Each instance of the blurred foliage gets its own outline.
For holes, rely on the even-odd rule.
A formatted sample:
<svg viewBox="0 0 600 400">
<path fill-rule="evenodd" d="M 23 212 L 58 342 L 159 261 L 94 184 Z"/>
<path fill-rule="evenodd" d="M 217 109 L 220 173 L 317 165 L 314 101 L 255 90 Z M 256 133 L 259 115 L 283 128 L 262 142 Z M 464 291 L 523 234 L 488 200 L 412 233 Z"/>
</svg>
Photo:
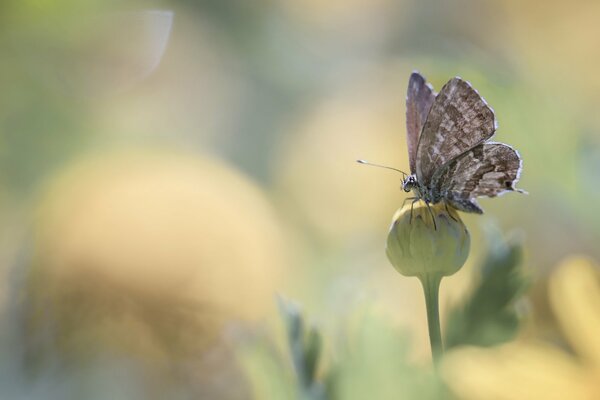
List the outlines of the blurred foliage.
<svg viewBox="0 0 600 400">
<path fill-rule="evenodd" d="M 287 357 L 281 355 L 269 341 L 264 337 L 250 346 L 243 346 L 242 360 L 254 391 L 254 398 L 278 398 L 310 400 L 358 399 L 375 398 L 384 400 L 401 398 L 412 399 L 435 399 L 446 398 L 449 394 L 431 366 L 424 367 L 411 361 L 409 340 L 405 332 L 389 325 L 387 320 L 371 310 L 361 314 L 352 326 L 343 326 L 341 336 L 336 337 L 330 350 L 335 350 L 333 357 L 327 357 L 321 342 L 321 333 L 313 326 L 307 329 L 305 317 L 294 303 L 280 299 L 280 308 L 287 338 Z M 288 372 L 290 368 L 296 371 L 292 380 Z"/>
<path fill-rule="evenodd" d="M 559 263 L 549 280 L 548 296 L 552 312 L 565 336 L 559 342 L 534 338 L 526 338 L 491 348 L 468 346 L 455 349 L 445 359 L 441 369 L 445 381 L 459 398 L 467 400 L 478 400 L 484 398 L 503 400 L 547 399 L 552 400 L 571 399 L 580 400 L 600 398 L 600 389 L 598 385 L 600 360 L 600 347 L 597 340 L 600 329 L 600 272 L 599 265 L 587 257 L 572 256 Z"/>
<path fill-rule="evenodd" d="M 447 320 L 444 343 L 447 349 L 463 345 L 491 346 L 513 339 L 518 332 L 520 319 L 515 303 L 524 292 L 527 285 L 522 268 L 522 246 L 519 241 L 515 239 L 507 241 L 503 240 L 497 232 L 491 232 L 488 238 L 488 252 L 479 269 L 480 276 L 471 292 L 460 305 L 455 306 L 450 310 Z"/>
<path fill-rule="evenodd" d="M 600 197 L 600 113 L 598 2 L 491 0 L 455 0 L 443 3 L 431 0 L 118 0 L 8 0 L 0 2 L 0 397 L 14 399 L 161 399 L 216 398 L 230 400 L 293 398 L 300 393 L 336 399 L 445 398 L 449 381 L 431 368 L 422 293 L 417 281 L 403 278 L 390 267 L 383 249 L 390 217 L 403 200 L 397 175 L 360 168 L 354 162 L 358 157 L 404 169 L 408 165 L 404 135 L 404 98 L 409 72 L 419 69 L 438 90 L 454 74 L 470 81 L 494 109 L 500 126 L 495 140 L 512 144 L 525 159 L 521 186 L 532 194 L 482 201 L 486 216 L 461 215 L 471 232 L 471 256 L 461 271 L 443 282 L 440 309 L 446 313 L 446 343 L 452 353 L 466 351 L 450 369 L 474 377 L 454 392 L 457 396 L 486 398 L 476 371 L 496 374 L 484 390 L 503 392 L 506 382 L 522 378 L 523 392 L 538 377 L 520 373 L 510 359 L 524 360 L 531 369 L 552 377 L 560 393 L 596 393 L 589 383 L 598 377 L 559 350 L 562 346 L 588 362 L 594 346 L 595 322 L 595 289 L 586 285 L 590 274 L 570 274 L 574 263 L 555 276 L 557 261 L 575 252 L 599 259 L 600 214 L 592 211 Z M 474 221 L 497 219 L 502 232 L 521 228 L 528 246 L 484 235 Z M 286 333 L 268 331 L 277 320 L 271 299 L 275 290 L 299 300 L 304 311 L 283 306 Z M 527 337 L 553 341 L 558 346 L 521 346 L 520 320 L 527 318 Z M 138 156 L 156 148 L 174 150 L 169 158 Z M 516 312 L 526 288 L 530 302 L 527 316 Z M 525 260 L 531 279 L 522 277 L 521 258 Z"/>
<path fill-rule="evenodd" d="M 437 399 L 452 398 L 435 367 L 419 365 L 410 357 L 410 340 L 405 331 L 392 327 L 387 320 L 371 310 L 356 316 L 354 323 L 341 326 L 336 336 L 328 338 L 332 346 L 323 346 L 321 333 L 313 326 L 307 327 L 305 318 L 297 305 L 279 297 L 279 306 L 287 338 L 287 352 L 296 377 L 295 382 L 297 398 L 310 400 L 359 399 L 371 398 L 382 399 Z M 465 345 L 489 347 L 512 339 L 518 331 L 519 323 L 515 303 L 526 287 L 521 264 L 521 243 L 515 239 L 506 240 L 495 231 L 490 230 L 488 252 L 478 268 L 481 275 L 463 304 L 450 310 L 445 335 L 446 350 Z M 248 373 L 255 389 L 255 395 L 269 393 L 266 398 L 273 398 L 275 388 L 281 385 L 281 378 L 290 387 L 290 375 L 279 372 L 266 381 L 263 375 L 258 380 L 252 368 Z M 263 364 L 270 358 L 270 365 L 280 364 L 280 368 L 287 368 L 283 359 L 273 347 L 269 357 L 263 351 L 245 359 L 254 360 L 253 367 Z M 331 354 L 324 353 L 324 348 L 329 350 Z"/>
<path fill-rule="evenodd" d="M 320 332 L 314 326 L 306 328 L 304 319 L 300 312 L 299 308 L 291 302 L 279 297 L 278 300 L 280 312 L 286 326 L 288 345 L 293 364 L 301 399 L 312 400 L 323 400 L 327 398 L 325 388 L 317 379 L 317 372 L 318 364 L 322 356 L 322 340 Z"/>
<path fill-rule="evenodd" d="M 332 394 L 331 399 L 356 400 L 368 398 L 375 398 L 384 400 L 401 398 L 406 399 L 440 399 L 445 398 L 447 393 L 445 387 L 431 365 L 421 365 L 414 362 L 411 358 L 411 341 L 407 332 L 391 325 L 388 319 L 374 313 L 366 313 L 358 321 L 352 332 L 348 333 L 345 342 L 341 343 L 339 351 L 335 356 L 335 363 L 332 370 Z"/>
</svg>

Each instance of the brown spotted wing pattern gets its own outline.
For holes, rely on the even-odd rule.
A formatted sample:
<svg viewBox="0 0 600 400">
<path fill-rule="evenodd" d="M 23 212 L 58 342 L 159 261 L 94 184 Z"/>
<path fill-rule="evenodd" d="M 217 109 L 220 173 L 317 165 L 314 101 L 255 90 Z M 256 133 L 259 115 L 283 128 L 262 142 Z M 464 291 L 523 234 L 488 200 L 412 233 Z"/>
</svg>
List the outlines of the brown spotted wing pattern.
<svg viewBox="0 0 600 400">
<path fill-rule="evenodd" d="M 460 210 L 468 212 L 483 213 L 474 199 L 481 196 L 494 197 L 509 191 L 517 190 L 514 185 L 518 181 L 521 168 L 521 159 L 517 151 L 505 144 L 499 143 L 486 143 L 476 146 L 453 160 L 444 167 L 436 172 L 432 180 L 432 184 L 439 189 L 440 195 L 451 205 Z"/>
<path fill-rule="evenodd" d="M 496 125 L 493 111 L 469 83 L 457 77 L 452 79 L 441 89 L 432 106 L 421 133 L 417 149 L 416 164 L 416 173 L 419 184 L 425 187 L 430 187 L 434 173 L 450 161 L 479 144 L 489 139 L 495 133 Z"/>
<path fill-rule="evenodd" d="M 475 199 L 481 196 L 494 197 L 508 191 L 521 191 L 515 188 L 521 170 L 521 159 L 517 151 L 505 144 L 487 142 L 493 135 L 497 127 L 493 111 L 475 89 L 467 82 L 458 77 L 450 80 L 437 95 L 419 73 L 413 73 L 410 78 L 407 96 L 407 137 L 411 172 L 415 183 L 418 198 L 422 198 L 428 203 L 446 202 L 462 212 L 483 213 Z"/>
<path fill-rule="evenodd" d="M 436 96 L 431 86 L 426 82 L 425 78 L 417 72 L 413 72 L 410 77 L 407 91 L 406 102 L 407 147 L 408 149 L 410 169 L 411 174 L 415 173 L 416 169 L 416 155 L 419 138 L 421 132 Z"/>
</svg>

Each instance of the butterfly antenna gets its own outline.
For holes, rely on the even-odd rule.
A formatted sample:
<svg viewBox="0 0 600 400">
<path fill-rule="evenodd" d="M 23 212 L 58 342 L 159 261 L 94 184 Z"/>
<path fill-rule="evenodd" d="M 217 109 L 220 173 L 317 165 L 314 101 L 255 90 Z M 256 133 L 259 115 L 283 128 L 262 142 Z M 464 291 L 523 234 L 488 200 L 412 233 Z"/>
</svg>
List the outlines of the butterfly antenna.
<svg viewBox="0 0 600 400">
<path fill-rule="evenodd" d="M 356 161 L 360 164 L 372 166 L 376 167 L 383 168 L 396 171 L 401 173 L 405 176 L 409 176 L 405 172 L 396 168 L 391 167 L 377 164 L 371 163 L 367 161 L 361 159 Z"/>
</svg>

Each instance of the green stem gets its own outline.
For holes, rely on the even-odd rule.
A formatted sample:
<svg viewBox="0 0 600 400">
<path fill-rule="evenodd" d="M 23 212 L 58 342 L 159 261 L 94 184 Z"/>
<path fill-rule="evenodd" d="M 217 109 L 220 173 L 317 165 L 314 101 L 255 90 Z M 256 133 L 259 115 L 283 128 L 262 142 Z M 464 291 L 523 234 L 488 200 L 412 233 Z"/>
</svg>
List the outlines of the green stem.
<svg viewBox="0 0 600 400">
<path fill-rule="evenodd" d="M 424 290 L 427 314 L 428 327 L 432 354 L 432 356 L 434 363 L 438 362 L 443 352 L 443 346 L 441 334 L 439 311 L 439 289 L 442 276 L 435 274 L 425 274 L 419 277 Z"/>
</svg>

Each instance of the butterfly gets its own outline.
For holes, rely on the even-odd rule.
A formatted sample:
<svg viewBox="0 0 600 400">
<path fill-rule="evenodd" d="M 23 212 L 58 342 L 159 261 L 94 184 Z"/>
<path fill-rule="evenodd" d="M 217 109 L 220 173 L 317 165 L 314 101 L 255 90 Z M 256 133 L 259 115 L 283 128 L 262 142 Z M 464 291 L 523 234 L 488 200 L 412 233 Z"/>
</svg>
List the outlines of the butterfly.
<svg viewBox="0 0 600 400">
<path fill-rule="evenodd" d="M 415 196 L 407 199 L 414 201 L 423 200 L 427 206 L 442 202 L 464 212 L 482 214 L 483 211 L 477 202 L 476 197 L 494 197 L 510 191 L 524 192 L 516 187 L 522 167 L 522 161 L 518 152 L 510 146 L 502 143 L 488 141 L 498 128 L 493 111 L 475 89 L 466 80 L 456 77 L 447 82 L 437 94 L 423 76 L 413 71 L 409 80 L 406 102 L 407 145 L 409 158 L 410 174 L 406 174 L 402 181 L 402 189 L 406 192 L 414 192 Z M 359 160 L 362 164 L 370 164 L 365 161 Z"/>
</svg>

